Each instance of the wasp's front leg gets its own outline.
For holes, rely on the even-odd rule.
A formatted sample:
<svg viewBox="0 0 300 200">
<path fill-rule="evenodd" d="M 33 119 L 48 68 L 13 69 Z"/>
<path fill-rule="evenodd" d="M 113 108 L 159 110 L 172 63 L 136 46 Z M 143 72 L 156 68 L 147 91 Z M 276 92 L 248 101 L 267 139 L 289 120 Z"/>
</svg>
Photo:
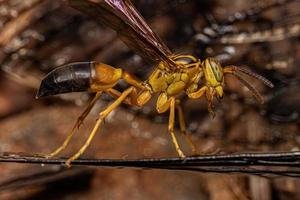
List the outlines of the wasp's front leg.
<svg viewBox="0 0 300 200">
<path fill-rule="evenodd" d="M 205 86 L 201 87 L 201 88 L 197 90 L 192 92 L 188 90 L 187 89 L 187 94 L 189 98 L 194 99 L 198 99 L 202 97 L 206 92 L 208 89 L 208 87 L 206 86 Z"/>
<path fill-rule="evenodd" d="M 188 90 L 187 89 L 187 94 L 189 98 L 193 99 L 197 99 L 201 98 L 205 93 L 206 97 L 206 98 L 208 102 L 208 110 L 210 114 L 211 114 L 214 118 L 215 114 L 213 110 L 213 98 L 215 94 L 214 90 L 206 86 L 203 86 L 197 90 L 192 92 Z"/>
</svg>

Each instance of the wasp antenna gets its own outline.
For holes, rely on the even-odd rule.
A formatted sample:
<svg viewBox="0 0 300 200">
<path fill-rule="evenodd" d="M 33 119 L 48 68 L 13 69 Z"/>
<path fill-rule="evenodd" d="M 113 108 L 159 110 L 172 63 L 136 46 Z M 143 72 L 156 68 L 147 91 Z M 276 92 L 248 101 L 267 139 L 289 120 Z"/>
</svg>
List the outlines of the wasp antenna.
<svg viewBox="0 0 300 200">
<path fill-rule="evenodd" d="M 275 87 L 274 86 L 273 83 L 264 77 L 253 72 L 244 68 L 235 67 L 236 70 L 245 74 L 252 77 L 257 79 L 261 81 L 266 85 L 271 88 Z"/>
<path fill-rule="evenodd" d="M 246 86 L 257 100 L 258 102 L 262 104 L 264 103 L 264 99 L 260 93 L 246 80 L 239 74 L 235 72 L 233 72 L 232 75 L 234 75 L 242 84 Z"/>
</svg>

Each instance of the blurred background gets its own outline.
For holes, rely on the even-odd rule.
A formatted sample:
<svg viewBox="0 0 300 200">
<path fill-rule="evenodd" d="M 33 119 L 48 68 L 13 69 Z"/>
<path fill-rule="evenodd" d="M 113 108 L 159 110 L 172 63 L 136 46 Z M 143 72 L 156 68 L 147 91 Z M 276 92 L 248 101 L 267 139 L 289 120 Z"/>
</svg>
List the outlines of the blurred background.
<svg viewBox="0 0 300 200">
<path fill-rule="evenodd" d="M 218 58 L 224 66 L 228 64 L 245 65 L 253 71 L 266 77 L 274 83 L 275 88 L 269 89 L 260 82 L 252 79 L 249 81 L 265 96 L 266 103 L 261 105 L 253 98 L 250 92 L 235 79 L 230 76 L 226 77 L 225 96 L 220 104 L 216 102 L 216 117 L 212 119 L 207 110 L 206 99 L 196 100 L 182 99 L 189 132 L 199 152 L 212 153 L 287 151 L 299 151 L 300 73 L 299 63 L 300 53 L 300 2 L 296 0 L 201 0 L 137 0 L 133 2 L 150 25 L 175 53 L 192 53 L 202 60 L 210 55 Z M 68 6 L 67 1 L 55 0 L 0 0 L 0 152 L 49 153 L 59 146 L 93 95 L 85 92 L 66 94 L 36 100 L 35 95 L 43 76 L 56 67 L 70 62 L 81 61 L 97 61 L 120 67 L 145 80 L 154 67 L 130 50 L 119 40 L 114 31 L 100 25 L 92 19 Z M 296 179 L 279 177 L 268 179 L 256 176 L 211 174 L 156 170 L 122 169 L 102 169 L 74 167 L 70 169 L 57 166 L 34 166 L 15 164 L 0 164 L 0 199 L 210 199 L 214 200 L 241 199 L 300 199 L 300 182 Z M 111 113 L 88 149 L 82 158 L 152 158 L 177 156 L 167 130 L 167 115 L 158 115 L 155 110 L 155 97 L 151 102 L 142 108 L 122 106 Z M 91 129 L 100 110 L 112 102 L 110 97 L 103 95 L 62 156 L 71 155 L 79 149 Z M 191 153 L 179 135 L 183 148 L 187 155 Z M 121 90 L 127 87 L 122 81 L 117 87 Z"/>
</svg>

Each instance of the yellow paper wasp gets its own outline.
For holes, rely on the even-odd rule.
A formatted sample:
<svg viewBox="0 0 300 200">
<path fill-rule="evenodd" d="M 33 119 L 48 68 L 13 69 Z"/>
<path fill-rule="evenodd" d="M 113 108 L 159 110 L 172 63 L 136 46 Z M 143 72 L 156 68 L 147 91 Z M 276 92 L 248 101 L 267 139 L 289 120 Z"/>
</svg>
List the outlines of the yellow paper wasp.
<svg viewBox="0 0 300 200">
<path fill-rule="evenodd" d="M 89 91 L 97 93 L 94 98 L 83 113 L 77 120 L 73 128 L 61 146 L 47 157 L 55 156 L 65 149 L 77 128 L 80 126 L 102 93 L 107 93 L 117 99 L 100 113 L 94 127 L 87 140 L 77 153 L 70 157 L 66 163 L 68 165 L 82 154 L 89 145 L 104 119 L 117 107 L 122 103 L 138 106 L 142 106 L 146 104 L 154 94 L 159 93 L 156 105 L 156 109 L 160 114 L 169 111 L 169 122 L 168 129 L 177 152 L 181 159 L 185 157 L 177 141 L 174 131 L 175 112 L 178 112 L 180 131 L 185 137 L 193 152 L 196 152 L 194 145 L 186 133 L 186 127 L 183 113 L 178 95 L 184 92 L 190 99 L 198 99 L 205 95 L 208 102 L 208 112 L 213 113 L 212 105 L 214 98 L 220 99 L 223 97 L 224 75 L 229 74 L 233 75 L 250 90 L 259 102 L 263 104 L 263 98 L 258 92 L 249 82 L 244 79 L 242 75 L 246 75 L 260 80 L 269 87 L 273 87 L 272 83 L 263 77 L 245 69 L 234 66 L 227 66 L 223 68 L 217 60 L 213 58 L 207 58 L 203 61 L 191 55 L 179 54 L 175 56 L 151 29 L 133 5 L 129 0 L 68 0 L 71 6 L 91 16 L 101 23 L 111 28 L 117 32 L 119 36 L 129 47 L 142 56 L 155 61 L 157 65 L 152 73 L 146 81 L 141 81 L 129 73 L 120 68 L 113 67 L 104 63 L 92 62 L 71 63 L 58 68 L 49 73 L 43 80 L 36 97 L 40 97 L 70 92 Z M 130 87 L 121 92 L 113 88 L 121 79 L 128 83 Z"/>
</svg>

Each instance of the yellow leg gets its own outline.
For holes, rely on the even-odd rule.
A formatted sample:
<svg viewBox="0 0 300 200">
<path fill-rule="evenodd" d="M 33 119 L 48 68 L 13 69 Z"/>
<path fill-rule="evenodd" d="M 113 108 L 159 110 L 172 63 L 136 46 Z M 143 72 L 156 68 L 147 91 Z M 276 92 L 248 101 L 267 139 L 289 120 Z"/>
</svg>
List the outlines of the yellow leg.
<svg viewBox="0 0 300 200">
<path fill-rule="evenodd" d="M 142 90 L 145 90 L 150 89 L 144 84 L 145 83 L 141 81 L 133 75 L 125 71 L 124 71 L 122 75 L 122 79 L 129 84 L 130 84 L 130 85 Z"/>
<path fill-rule="evenodd" d="M 108 89 L 104 91 L 106 92 L 106 93 L 115 98 L 119 98 L 120 97 L 122 93 L 119 91 L 115 89 L 111 88 Z M 126 97 L 126 99 L 124 99 L 123 103 L 127 104 L 128 105 L 132 105 L 131 100 L 129 97 Z"/>
<path fill-rule="evenodd" d="M 197 99 L 201 97 L 208 89 L 208 87 L 206 86 L 204 86 L 202 87 L 196 91 L 195 92 L 187 93 L 188 97 L 193 99 Z"/>
<path fill-rule="evenodd" d="M 152 96 L 151 91 L 147 90 L 143 90 L 138 94 L 136 90 L 133 90 L 131 94 L 126 97 L 126 99 L 124 99 L 123 103 L 130 105 L 138 106 L 142 106 L 146 104 L 151 98 Z M 105 91 L 105 92 L 112 96 L 116 98 L 118 98 L 122 93 L 115 89 L 111 88 L 106 90 Z"/>
<path fill-rule="evenodd" d="M 65 149 L 75 132 L 81 125 L 82 124 L 84 120 L 90 112 L 93 107 L 94 106 L 96 102 L 99 98 L 101 96 L 102 92 L 97 92 L 95 96 L 92 101 L 91 101 L 87 107 L 77 120 L 70 132 L 67 134 L 67 138 L 64 140 L 63 144 L 54 151 L 46 156 L 48 158 L 54 157 L 55 156 L 61 152 L 61 151 Z"/>
<path fill-rule="evenodd" d="M 206 96 L 208 103 L 208 110 L 212 117 L 216 116 L 215 115 L 214 111 L 213 110 L 213 98 L 215 94 L 215 90 L 211 90 L 211 88 L 206 86 L 204 86 L 202 87 L 196 91 L 191 93 L 187 93 L 188 97 L 193 99 L 197 99 L 201 97 L 205 94 L 206 94 Z"/>
<path fill-rule="evenodd" d="M 213 107 L 214 109 L 213 102 L 213 101 L 215 94 L 216 91 L 211 89 L 210 87 L 208 90 L 208 92 L 206 92 L 206 96 L 208 103 L 208 110 L 210 114 L 210 115 L 213 119 L 215 117 L 215 113 Z"/>
<path fill-rule="evenodd" d="M 136 89 L 133 87 L 131 87 L 127 89 L 119 96 L 119 98 L 115 100 L 115 101 L 99 114 L 99 118 L 98 118 L 94 127 L 88 138 L 85 143 L 79 150 L 79 151 L 67 160 L 66 163 L 67 166 L 70 166 L 70 163 L 76 159 L 81 155 L 82 155 L 91 142 L 96 133 L 100 126 L 102 122 L 109 113 L 122 103 L 124 99 L 134 91 Z"/>
<path fill-rule="evenodd" d="M 186 132 L 186 127 L 183 111 L 179 100 L 177 100 L 176 103 L 176 107 L 178 114 L 179 121 L 180 131 L 183 135 L 184 136 L 187 143 L 191 149 L 193 154 L 196 155 L 200 154 L 196 151 L 196 150 L 195 146 L 192 141 L 192 140 L 188 134 Z"/>
<path fill-rule="evenodd" d="M 170 107 L 169 124 L 168 128 L 170 135 L 171 133 L 172 140 L 178 154 L 181 158 L 185 158 L 185 156 L 181 149 L 180 148 L 174 132 L 175 113 L 175 99 L 176 98 L 172 97 L 170 99 L 169 109 Z"/>
</svg>

